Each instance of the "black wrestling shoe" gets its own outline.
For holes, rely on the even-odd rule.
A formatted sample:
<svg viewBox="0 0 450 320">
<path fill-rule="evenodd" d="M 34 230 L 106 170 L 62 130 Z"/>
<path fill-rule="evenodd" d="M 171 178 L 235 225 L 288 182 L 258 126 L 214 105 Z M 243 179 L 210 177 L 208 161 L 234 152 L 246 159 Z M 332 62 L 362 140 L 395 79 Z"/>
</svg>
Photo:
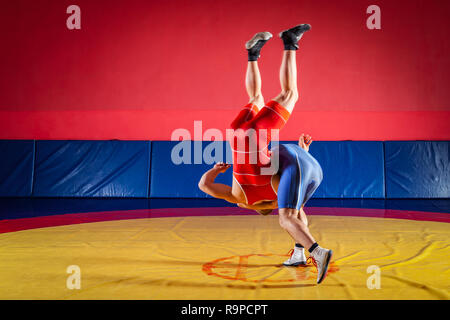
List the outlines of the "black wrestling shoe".
<svg viewBox="0 0 450 320">
<path fill-rule="evenodd" d="M 252 39 L 246 42 L 245 46 L 248 52 L 248 61 L 257 61 L 257 60 L 260 56 L 260 50 L 269 39 L 272 38 L 272 34 L 269 32 L 259 32 L 254 35 Z"/>
<path fill-rule="evenodd" d="M 306 31 L 309 31 L 312 27 L 308 24 L 301 24 L 287 30 L 282 31 L 279 35 L 281 39 L 282 39 L 284 44 L 285 50 L 298 50 L 298 42 Z"/>
</svg>

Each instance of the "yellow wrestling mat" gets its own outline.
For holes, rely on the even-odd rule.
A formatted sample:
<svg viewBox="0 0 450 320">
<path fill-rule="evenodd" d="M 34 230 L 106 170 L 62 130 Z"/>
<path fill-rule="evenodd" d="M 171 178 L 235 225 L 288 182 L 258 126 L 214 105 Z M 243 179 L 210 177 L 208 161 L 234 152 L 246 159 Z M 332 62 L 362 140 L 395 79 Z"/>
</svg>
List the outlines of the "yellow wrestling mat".
<svg viewBox="0 0 450 320">
<path fill-rule="evenodd" d="M 450 279 L 449 259 L 450 255 L 449 224 L 445 223 L 393 219 L 328 216 L 309 216 L 310 229 L 320 245 L 334 250 L 333 262 L 328 275 L 322 284 L 316 285 L 316 271 L 314 266 L 298 267 L 285 267 L 281 266 L 293 244 L 288 235 L 278 226 L 278 216 L 251 216 L 180 217 L 109 221 L 43 228 L 0 234 L 0 299 L 232 299 L 291 299 L 295 300 L 316 299 L 449 299 Z M 80 267 L 80 289 L 67 289 L 67 268 L 73 265 Z M 368 289 L 368 283 L 376 273 L 366 271 L 372 265 L 379 267 L 379 288 Z"/>
</svg>

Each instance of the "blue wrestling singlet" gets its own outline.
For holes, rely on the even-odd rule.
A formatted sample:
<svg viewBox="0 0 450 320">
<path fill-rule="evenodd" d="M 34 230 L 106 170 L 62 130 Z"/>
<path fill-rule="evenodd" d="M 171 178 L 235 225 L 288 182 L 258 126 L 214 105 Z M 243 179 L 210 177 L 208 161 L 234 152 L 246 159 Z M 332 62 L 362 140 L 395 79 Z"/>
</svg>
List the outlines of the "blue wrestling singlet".
<svg viewBox="0 0 450 320">
<path fill-rule="evenodd" d="M 280 179 L 278 190 L 278 208 L 290 208 L 299 210 L 311 197 L 319 186 L 323 178 L 323 174 L 322 169 L 317 160 L 299 146 L 294 144 L 281 144 L 272 151 L 272 156 L 278 153 L 279 159 L 279 168 L 278 172 Z"/>
</svg>

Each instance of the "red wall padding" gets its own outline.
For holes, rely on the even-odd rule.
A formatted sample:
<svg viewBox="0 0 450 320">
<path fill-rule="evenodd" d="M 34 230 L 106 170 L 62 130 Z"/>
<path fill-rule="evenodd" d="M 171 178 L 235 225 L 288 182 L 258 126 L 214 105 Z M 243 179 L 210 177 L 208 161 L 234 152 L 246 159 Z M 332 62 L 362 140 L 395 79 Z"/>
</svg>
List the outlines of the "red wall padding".
<svg viewBox="0 0 450 320">
<path fill-rule="evenodd" d="M 0 139 L 138 139 L 167 140 L 174 129 L 182 127 L 192 130 L 194 120 L 203 120 L 204 129 L 213 127 L 224 130 L 247 99 L 244 86 L 246 59 L 244 44 L 256 31 L 270 31 L 276 36 L 264 48 L 260 62 L 265 98 L 269 99 L 279 92 L 278 70 L 281 59 L 282 44 L 276 35 L 283 29 L 305 21 L 312 25 L 312 31 L 303 38 L 298 56 L 300 100 L 292 117 L 281 135 L 282 139 L 296 139 L 300 132 L 310 132 L 317 140 L 366 140 L 421 139 L 438 140 L 450 138 L 450 58 L 450 1 L 442 0 L 342 0 L 338 1 L 296 0 L 251 1 L 233 0 L 126 0 L 70 0 L 16 0 L 0 2 L 2 40 L 0 89 Z M 366 7 L 375 3 L 381 7 L 381 30 L 367 30 L 366 25 Z M 81 30 L 70 31 L 66 28 L 67 8 L 71 3 L 81 6 Z"/>
</svg>

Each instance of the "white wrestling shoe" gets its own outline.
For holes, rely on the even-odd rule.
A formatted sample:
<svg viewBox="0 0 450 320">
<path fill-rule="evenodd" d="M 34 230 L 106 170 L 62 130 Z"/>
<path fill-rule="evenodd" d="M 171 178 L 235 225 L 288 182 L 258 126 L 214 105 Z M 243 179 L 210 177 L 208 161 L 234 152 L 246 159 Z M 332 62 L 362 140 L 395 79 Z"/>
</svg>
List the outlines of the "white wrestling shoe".
<svg viewBox="0 0 450 320">
<path fill-rule="evenodd" d="M 323 281 L 326 276 L 328 269 L 329 264 L 333 253 L 332 250 L 326 249 L 319 246 L 313 250 L 313 251 L 308 259 L 308 263 L 311 258 L 313 264 L 315 265 L 318 271 L 317 283 L 319 284 Z"/>
<path fill-rule="evenodd" d="M 304 252 L 304 248 L 294 247 L 294 249 L 291 249 L 288 254 L 290 254 L 290 258 L 286 260 L 283 264 L 285 266 L 293 266 L 306 265 L 306 257 Z"/>
</svg>

